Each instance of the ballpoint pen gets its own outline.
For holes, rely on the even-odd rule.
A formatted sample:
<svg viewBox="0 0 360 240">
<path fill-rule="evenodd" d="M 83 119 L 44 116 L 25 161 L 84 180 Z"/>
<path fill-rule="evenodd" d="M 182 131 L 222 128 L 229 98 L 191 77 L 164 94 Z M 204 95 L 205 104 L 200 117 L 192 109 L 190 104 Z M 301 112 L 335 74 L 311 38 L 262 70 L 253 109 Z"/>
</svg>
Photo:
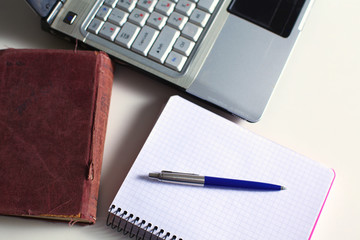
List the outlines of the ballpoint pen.
<svg viewBox="0 0 360 240">
<path fill-rule="evenodd" d="M 166 171 L 162 171 L 159 173 L 149 173 L 149 178 L 154 178 L 160 181 L 165 182 L 181 184 L 199 186 L 210 186 L 232 188 L 237 188 L 257 190 L 263 190 L 274 191 L 283 190 L 287 189 L 284 186 L 267 183 L 251 181 L 234 179 L 222 178 L 217 177 L 201 176 L 197 174 Z"/>
</svg>

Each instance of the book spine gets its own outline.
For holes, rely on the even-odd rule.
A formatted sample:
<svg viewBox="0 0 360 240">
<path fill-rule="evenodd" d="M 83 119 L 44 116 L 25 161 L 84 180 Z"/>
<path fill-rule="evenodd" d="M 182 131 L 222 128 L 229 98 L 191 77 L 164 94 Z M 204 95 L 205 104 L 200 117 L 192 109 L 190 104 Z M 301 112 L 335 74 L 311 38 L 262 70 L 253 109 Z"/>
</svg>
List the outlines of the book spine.
<svg viewBox="0 0 360 240">
<path fill-rule="evenodd" d="M 109 57 L 104 52 L 94 52 L 97 56 L 96 66 L 95 81 L 97 89 L 95 99 L 95 103 L 93 117 L 92 137 L 90 151 L 90 157 L 88 167 L 88 174 L 84 189 L 82 214 L 81 218 L 84 218 L 93 223 L 96 221 L 96 214 L 100 181 L 103 156 L 106 131 L 111 95 L 113 80 L 113 66 Z"/>
</svg>

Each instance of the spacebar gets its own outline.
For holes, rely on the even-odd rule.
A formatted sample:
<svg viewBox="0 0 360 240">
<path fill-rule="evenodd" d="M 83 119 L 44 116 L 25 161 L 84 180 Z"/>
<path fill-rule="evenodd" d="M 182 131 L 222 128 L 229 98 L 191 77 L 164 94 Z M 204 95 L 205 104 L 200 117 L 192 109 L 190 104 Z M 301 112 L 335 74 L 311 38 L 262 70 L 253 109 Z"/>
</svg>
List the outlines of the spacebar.
<svg viewBox="0 0 360 240">
<path fill-rule="evenodd" d="M 180 32 L 166 25 L 155 42 L 149 53 L 149 57 L 152 59 L 161 63 L 164 63 L 167 56 L 171 50 L 175 42 L 179 36 Z"/>
</svg>

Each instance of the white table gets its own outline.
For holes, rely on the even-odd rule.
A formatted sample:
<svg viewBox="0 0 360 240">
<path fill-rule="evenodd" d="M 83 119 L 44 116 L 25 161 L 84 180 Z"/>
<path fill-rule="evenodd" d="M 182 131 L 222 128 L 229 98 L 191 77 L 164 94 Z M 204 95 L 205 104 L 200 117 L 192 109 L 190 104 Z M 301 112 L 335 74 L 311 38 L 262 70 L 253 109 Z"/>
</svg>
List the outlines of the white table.
<svg viewBox="0 0 360 240">
<path fill-rule="evenodd" d="M 253 124 L 234 118 L 228 114 L 209 107 L 208 108 L 261 135 L 335 169 L 337 177 L 312 239 L 321 240 L 360 239 L 360 173 L 360 125 L 360 27 L 360 2 L 356 0 L 316 0 L 303 32 L 289 61 L 263 118 L 257 123 Z M 98 207 L 98 222 L 91 226 L 76 226 L 70 227 L 65 223 L 56 223 L 39 220 L 0 216 L 0 235 L 2 239 L 119 239 L 120 234 L 105 227 L 107 210 L 120 185 L 151 129 L 163 105 L 172 94 L 183 94 L 134 70 L 118 65 L 116 68 L 105 149 Z M 73 45 L 41 31 L 38 17 L 20 0 L 2 1 L 0 11 L 0 48 L 53 48 L 74 49 Z"/>
</svg>

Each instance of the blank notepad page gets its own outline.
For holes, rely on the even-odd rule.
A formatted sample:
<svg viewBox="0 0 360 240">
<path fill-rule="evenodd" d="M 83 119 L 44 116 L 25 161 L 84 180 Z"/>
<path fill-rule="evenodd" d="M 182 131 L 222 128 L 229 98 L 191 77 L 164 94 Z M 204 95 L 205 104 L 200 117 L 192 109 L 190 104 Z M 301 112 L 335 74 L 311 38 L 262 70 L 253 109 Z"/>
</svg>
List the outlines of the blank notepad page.
<svg viewBox="0 0 360 240">
<path fill-rule="evenodd" d="M 293 239 L 309 239 L 334 178 L 334 172 L 316 162 L 250 132 L 245 129 L 178 96 L 173 96 L 168 102 L 115 198 L 112 204 L 123 209 L 132 214 L 184 240 L 227 239 L 257 240 L 262 239 L 286 240 Z M 147 177 L 149 172 L 159 172 L 163 170 L 167 170 L 211 176 L 266 182 L 285 186 L 288 190 L 278 191 L 256 191 L 188 186 L 158 182 Z"/>
</svg>

